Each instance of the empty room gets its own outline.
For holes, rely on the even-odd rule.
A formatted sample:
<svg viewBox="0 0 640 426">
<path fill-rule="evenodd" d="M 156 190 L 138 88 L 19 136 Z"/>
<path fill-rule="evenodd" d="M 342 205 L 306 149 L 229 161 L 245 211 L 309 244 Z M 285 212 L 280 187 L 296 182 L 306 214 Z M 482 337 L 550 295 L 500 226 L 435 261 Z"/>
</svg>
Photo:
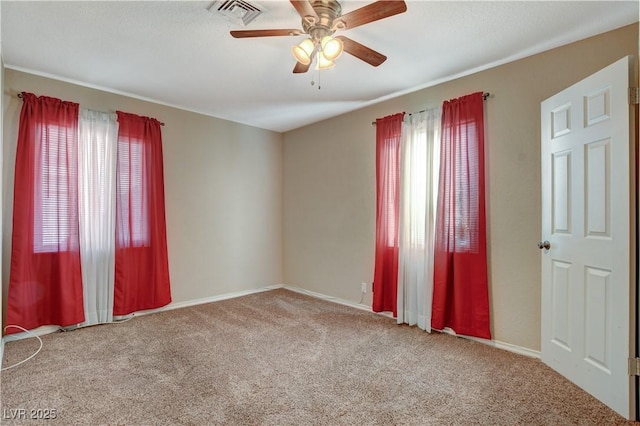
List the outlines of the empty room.
<svg viewBox="0 0 640 426">
<path fill-rule="evenodd" d="M 638 1 L 376 1 L 372 0 L 62 1 L 4 1 L 0 1 L 1 260 L 0 424 L 171 425 L 488 425 L 633 424 L 640 419 L 637 251 L 639 9 Z"/>
</svg>

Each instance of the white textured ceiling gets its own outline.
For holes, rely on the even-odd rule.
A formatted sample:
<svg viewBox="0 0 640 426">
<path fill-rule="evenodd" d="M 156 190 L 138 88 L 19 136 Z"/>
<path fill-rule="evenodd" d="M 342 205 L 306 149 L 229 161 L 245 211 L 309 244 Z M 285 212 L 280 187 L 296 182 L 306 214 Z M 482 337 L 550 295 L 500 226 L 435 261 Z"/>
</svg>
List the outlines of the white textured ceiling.
<svg viewBox="0 0 640 426">
<path fill-rule="evenodd" d="M 638 21 L 639 1 L 503 1 L 493 2 L 481 1 L 459 2 L 407 1 L 407 12 L 343 32 L 347 36 L 388 56 L 387 62 L 375 68 L 345 53 L 331 70 L 291 74 L 295 63 L 289 48 L 302 37 L 280 37 L 233 39 L 228 32 L 233 29 L 301 28 L 300 17 L 288 1 L 258 1 L 268 12 L 245 28 L 234 25 L 207 10 L 213 1 L 107 1 L 37 2 L 4 0 L 2 4 L 2 46 L 5 65 L 12 68 L 125 94 L 275 131 L 286 131 L 465 74 L 527 56 Z M 372 2 L 368 1 L 342 1 L 343 15 Z"/>
</svg>

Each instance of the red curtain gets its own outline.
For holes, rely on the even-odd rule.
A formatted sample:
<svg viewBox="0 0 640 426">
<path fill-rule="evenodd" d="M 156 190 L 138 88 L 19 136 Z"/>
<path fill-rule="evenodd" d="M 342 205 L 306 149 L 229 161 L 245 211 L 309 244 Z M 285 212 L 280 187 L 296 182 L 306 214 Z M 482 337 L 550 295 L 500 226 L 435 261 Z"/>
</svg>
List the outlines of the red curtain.
<svg viewBox="0 0 640 426">
<path fill-rule="evenodd" d="M 400 147 L 403 113 L 399 113 L 376 120 L 376 231 L 375 264 L 373 288 L 373 301 L 372 308 L 374 312 L 390 311 L 397 316 L 397 279 L 398 275 L 399 195 L 399 178 L 400 158 L 399 151 Z"/>
<path fill-rule="evenodd" d="M 436 329 L 450 328 L 459 334 L 491 339 L 490 327 L 486 246 L 484 149 L 483 94 L 479 92 L 443 103 L 440 177 L 436 226 L 432 327 Z"/>
<path fill-rule="evenodd" d="M 125 315 L 136 311 L 161 307 L 171 302 L 166 233 L 162 145 L 160 123 L 154 119 L 118 111 L 119 132 L 118 141 L 116 196 L 116 235 L 114 315 Z"/>
<path fill-rule="evenodd" d="M 26 329 L 52 324 L 66 326 L 84 322 L 83 297 L 79 244 L 78 205 L 78 162 L 77 155 L 78 119 L 78 104 L 47 97 L 38 97 L 30 93 L 23 93 L 23 104 L 20 117 L 16 157 L 11 258 L 6 320 L 7 325 L 18 325 Z M 7 334 L 19 332 L 19 329 L 9 328 Z"/>
</svg>

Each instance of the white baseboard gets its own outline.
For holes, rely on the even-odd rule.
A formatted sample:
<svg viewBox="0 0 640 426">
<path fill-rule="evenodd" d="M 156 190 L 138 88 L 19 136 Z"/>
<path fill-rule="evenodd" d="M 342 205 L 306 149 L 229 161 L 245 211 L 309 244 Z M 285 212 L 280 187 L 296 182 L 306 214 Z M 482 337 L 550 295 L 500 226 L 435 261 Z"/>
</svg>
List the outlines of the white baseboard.
<svg viewBox="0 0 640 426">
<path fill-rule="evenodd" d="M 285 287 L 283 284 L 276 284 L 259 288 L 239 291 L 203 298 L 174 303 L 173 302 L 165 306 L 160 308 L 142 311 L 138 311 L 133 314 L 133 316 L 139 316 L 182 308 L 220 301 L 239 297 Z"/>
<path fill-rule="evenodd" d="M 501 349 L 529 357 L 540 359 L 541 355 L 539 351 L 531 350 L 531 349 L 507 343 L 494 340 L 490 340 L 461 335 L 457 334 L 451 330 L 442 330 L 442 332 L 478 342 L 484 344 Z M 285 289 L 319 298 L 325 300 L 363 310 L 373 313 L 372 309 L 367 305 L 360 304 L 334 297 L 296 287 L 284 285 Z M 385 312 L 375 314 L 380 315 L 395 319 L 391 313 Z"/>
<path fill-rule="evenodd" d="M 365 311 L 372 312 L 371 308 L 369 306 L 338 298 L 315 292 L 297 287 L 293 286 L 283 285 L 282 287 L 288 290 L 302 294 L 308 295 L 317 298 L 348 306 Z"/>
<path fill-rule="evenodd" d="M 502 349 L 519 354 L 533 358 L 541 359 L 541 352 L 537 351 L 527 348 L 500 341 L 493 340 L 486 343 L 496 347 Z"/>
<path fill-rule="evenodd" d="M 440 332 L 452 335 L 470 340 L 487 345 L 497 348 L 509 351 L 515 353 L 533 358 L 540 359 L 541 355 L 539 351 L 536 351 L 531 349 L 508 343 L 469 336 L 460 335 L 456 333 L 452 330 L 447 328 L 443 330 L 437 330 Z"/>
<path fill-rule="evenodd" d="M 297 287 L 283 284 L 276 284 L 259 288 L 228 293 L 210 297 L 180 302 L 170 304 L 161 308 L 136 312 L 132 316 L 139 316 L 176 309 L 193 306 L 230 299 L 280 288 L 284 288 L 291 291 L 347 306 L 361 310 L 373 313 L 372 309 L 369 306 Z M 443 332 L 482 343 L 494 347 L 529 357 L 540 359 L 541 355 L 539 351 L 532 350 L 527 348 L 503 342 L 466 336 L 458 335 L 451 330 L 443 330 Z M 0 362 L 3 358 L 4 348 L 5 342 L 31 337 L 26 333 L 22 332 L 5 336 L 1 339 L 0 352 Z M 57 331 L 61 328 L 57 326 L 42 326 L 30 332 L 39 336 Z M 375 313 L 387 317 L 394 319 L 390 313 Z"/>
</svg>

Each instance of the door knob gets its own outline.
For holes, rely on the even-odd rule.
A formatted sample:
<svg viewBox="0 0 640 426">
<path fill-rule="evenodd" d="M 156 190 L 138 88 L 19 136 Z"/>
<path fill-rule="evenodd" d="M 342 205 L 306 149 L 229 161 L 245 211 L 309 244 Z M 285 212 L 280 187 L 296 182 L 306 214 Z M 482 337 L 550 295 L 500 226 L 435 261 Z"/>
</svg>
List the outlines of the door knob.
<svg viewBox="0 0 640 426">
<path fill-rule="evenodd" d="M 539 249 L 543 249 L 548 250 L 550 249 L 551 245 L 549 241 L 545 240 L 546 241 L 541 241 L 537 243 Z"/>
</svg>

